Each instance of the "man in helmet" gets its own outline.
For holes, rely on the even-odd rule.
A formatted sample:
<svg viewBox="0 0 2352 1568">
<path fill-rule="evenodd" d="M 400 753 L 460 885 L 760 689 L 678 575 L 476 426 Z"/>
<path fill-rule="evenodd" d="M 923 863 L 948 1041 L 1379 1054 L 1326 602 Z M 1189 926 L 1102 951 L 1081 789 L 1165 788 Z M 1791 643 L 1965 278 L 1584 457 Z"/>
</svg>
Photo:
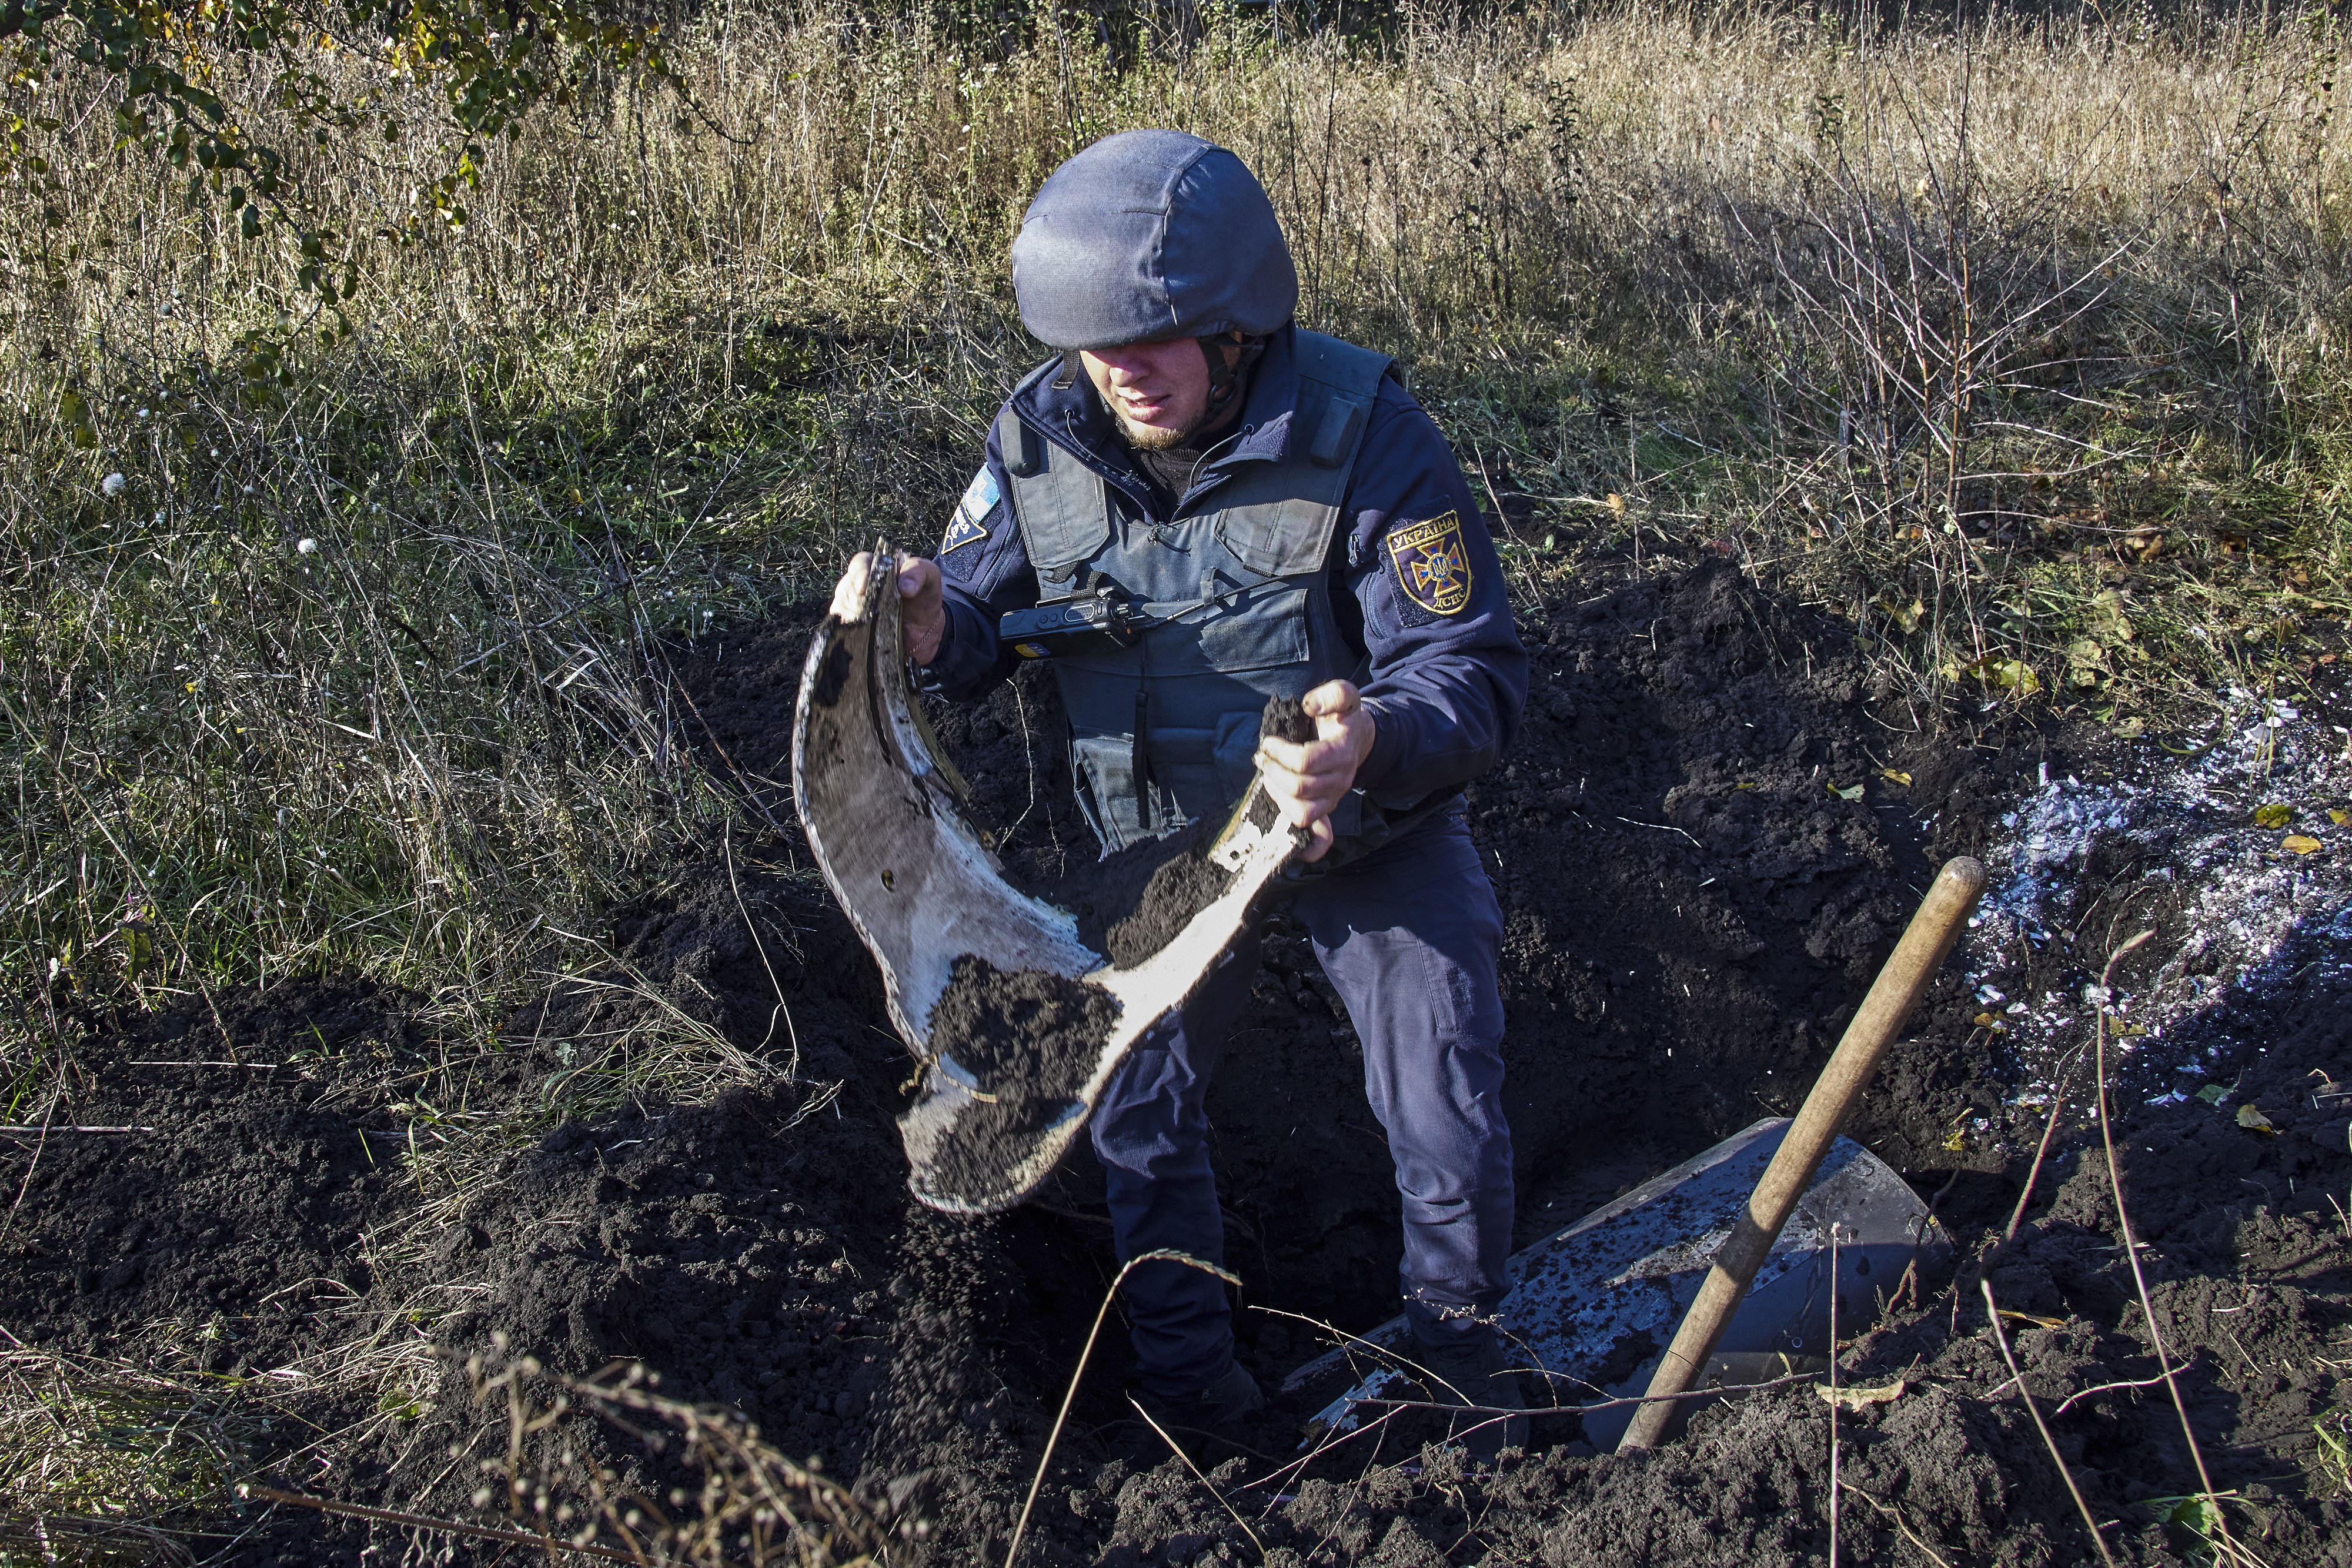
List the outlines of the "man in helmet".
<svg viewBox="0 0 2352 1568">
<path fill-rule="evenodd" d="M 1460 794 L 1508 745 L 1526 697 L 1526 667 L 1492 542 L 1449 446 L 1380 354 L 1296 328 L 1297 276 L 1270 202 L 1234 154 L 1186 133 L 1137 130 L 1094 143 L 1052 173 L 1028 210 L 1012 257 L 1024 324 L 1061 355 L 1024 376 L 995 417 L 985 456 L 931 559 L 904 561 L 899 580 L 907 651 L 927 685 L 953 699 L 978 696 L 1015 665 L 999 620 L 1045 602 L 1106 595 L 1123 601 L 1148 626 L 1130 647 L 1055 658 L 1082 804 L 1108 851 L 1230 810 L 1260 766 L 1287 821 L 1311 833 L 1292 904 L 1362 1040 L 1368 1098 L 1387 1132 L 1403 1205 L 1402 1291 L 1423 1364 L 1475 1405 L 1519 1405 L 1491 1315 L 1503 1291 L 1514 1206 L 1509 1135 L 1501 1105 L 1500 912 L 1467 831 Z M 1162 1248 L 1222 1260 L 1222 1219 L 1206 1146 L 1205 1086 L 1257 966 L 1252 942 L 1129 1056 L 1092 1120 L 1121 1259 Z M 1230 1432 L 1263 1404 L 1235 1353 L 1223 1286 L 1181 1264 L 1151 1263 L 1124 1288 L 1144 1394 L 1166 1425 Z M 1301 697 L 1318 733 L 1304 744 L 1258 737 L 1260 710 L 1274 695 Z M 1467 1423 L 1472 1450 L 1491 1456 L 1523 1423 Z"/>
</svg>

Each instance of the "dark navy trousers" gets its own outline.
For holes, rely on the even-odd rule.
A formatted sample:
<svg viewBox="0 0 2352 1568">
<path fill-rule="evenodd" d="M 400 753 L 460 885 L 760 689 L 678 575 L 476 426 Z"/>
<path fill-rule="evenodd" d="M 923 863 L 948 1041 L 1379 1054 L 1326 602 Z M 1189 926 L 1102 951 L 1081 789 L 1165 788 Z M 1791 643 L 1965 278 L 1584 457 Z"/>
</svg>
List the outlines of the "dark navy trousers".
<svg viewBox="0 0 2352 1568">
<path fill-rule="evenodd" d="M 1509 1132 L 1501 1105 L 1503 1014 L 1496 982 L 1503 925 L 1496 898 L 1457 803 L 1357 862 L 1297 883 L 1293 908 L 1362 1041 L 1368 1102 L 1387 1134 L 1403 1209 L 1402 1295 L 1416 1333 L 1431 1340 L 1473 1330 L 1503 1295 L 1514 1204 Z M 1223 1265 L 1223 1223 L 1207 1146 L 1206 1089 L 1231 1030 L 1247 1001 L 1259 952 L 1255 936 L 1237 947 L 1191 1003 L 1137 1045 L 1110 1083 L 1091 1124 L 1095 1147 L 1108 1173 L 1108 1202 L 1119 1258 L 1170 1248 Z M 1175 1263 L 1151 1262 L 1129 1274 L 1124 1292 L 1144 1388 L 1165 1398 L 1194 1393 L 1223 1371 L 1234 1352 L 1225 1288 L 1213 1277 Z"/>
</svg>

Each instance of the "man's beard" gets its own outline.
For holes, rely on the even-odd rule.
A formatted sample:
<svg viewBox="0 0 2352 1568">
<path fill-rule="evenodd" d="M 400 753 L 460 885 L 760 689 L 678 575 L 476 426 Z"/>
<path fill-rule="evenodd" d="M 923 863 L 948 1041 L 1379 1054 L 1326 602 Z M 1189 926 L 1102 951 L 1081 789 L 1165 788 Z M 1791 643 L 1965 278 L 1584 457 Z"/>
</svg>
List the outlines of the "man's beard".
<svg viewBox="0 0 2352 1568">
<path fill-rule="evenodd" d="M 1174 429 L 1137 424 L 1123 414 L 1116 415 L 1122 437 L 1130 447 L 1143 451 L 1165 451 L 1186 445 L 1197 434 L 1207 418 L 1206 410 L 1182 427 Z"/>
</svg>

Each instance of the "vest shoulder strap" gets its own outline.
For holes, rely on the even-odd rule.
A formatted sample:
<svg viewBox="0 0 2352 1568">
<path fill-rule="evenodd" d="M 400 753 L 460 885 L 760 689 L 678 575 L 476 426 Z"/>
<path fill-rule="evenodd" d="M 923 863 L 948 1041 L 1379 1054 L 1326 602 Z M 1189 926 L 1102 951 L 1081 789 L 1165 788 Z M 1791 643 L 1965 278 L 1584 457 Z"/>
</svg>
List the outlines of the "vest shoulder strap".
<svg viewBox="0 0 2352 1568">
<path fill-rule="evenodd" d="M 1225 503 L 1219 533 L 1226 545 L 1251 572 L 1269 578 L 1295 577 L 1317 571 L 1324 561 L 1390 358 L 1328 336 L 1300 329 L 1294 333 L 1296 371 L 1300 381 L 1288 460 L 1276 468 L 1237 480 Z"/>
<path fill-rule="evenodd" d="M 1016 413 L 1011 398 L 998 414 L 996 428 L 999 450 L 1011 483 L 1006 500 L 1047 598 L 1071 588 L 1077 567 L 1097 554 L 1109 539 L 1110 514 L 1105 485 L 1099 476 L 1066 451 L 1059 450 Z M 1049 361 L 1024 379 L 1014 396 L 1061 368 L 1061 360 Z"/>
<path fill-rule="evenodd" d="M 1381 381 L 1392 362 L 1389 357 L 1327 335 L 1300 329 L 1294 334 L 1297 370 L 1302 384 L 1298 413 L 1304 454 L 1309 462 L 1322 468 L 1351 467 Z"/>
<path fill-rule="evenodd" d="M 1316 570 L 1324 558 L 1390 358 L 1326 335 L 1300 329 L 1293 334 L 1299 388 L 1289 462 L 1235 481 L 1222 506 L 1221 536 L 1252 572 L 1269 577 L 1295 576 Z M 1111 510 L 1105 483 L 1091 468 L 1026 424 L 1008 401 L 997 418 L 998 444 L 1011 484 L 1006 498 L 1047 598 L 1069 591 L 1079 566 L 1099 553 L 1110 538 Z M 1062 362 L 1055 359 L 1033 370 L 1014 394 L 1056 372 Z"/>
</svg>

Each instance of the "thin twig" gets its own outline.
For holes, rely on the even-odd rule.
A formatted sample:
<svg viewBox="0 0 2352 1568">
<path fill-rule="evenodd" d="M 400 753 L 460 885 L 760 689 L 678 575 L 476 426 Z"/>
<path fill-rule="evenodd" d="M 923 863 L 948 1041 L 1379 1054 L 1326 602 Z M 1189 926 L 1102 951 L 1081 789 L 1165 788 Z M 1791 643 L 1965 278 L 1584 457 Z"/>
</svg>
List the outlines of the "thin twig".
<svg viewBox="0 0 2352 1568">
<path fill-rule="evenodd" d="M 796 1030 L 783 992 L 764 945 L 741 894 L 731 852 L 731 817 L 722 826 L 722 854 L 734 900 L 752 940 L 777 999 L 766 1033 L 756 1051 L 764 1051 L 772 1038 L 776 1019 L 780 1014 L 784 1019 L 793 1048 L 793 1063 L 786 1075 L 796 1078 L 800 1058 L 800 1049 Z"/>
<path fill-rule="evenodd" d="M 641 1553 L 619 1552 L 606 1547 L 572 1543 L 553 1537 L 387 1510 L 375 1509 L 247 1484 L 239 1488 L 242 1494 L 332 1514 L 541 1548 L 550 1552 L 569 1552 L 604 1559 L 644 1565 L 652 1561 Z"/>
<path fill-rule="evenodd" d="M 2116 1153 L 2108 1102 L 2105 1051 L 2106 1013 L 2103 1003 L 2096 1015 L 2095 1030 L 2097 1112 L 2112 1197 L 2116 1208 L 2119 1240 L 2131 1270 L 2145 1320 L 2160 1366 L 2168 1369 L 2160 1375 L 2170 1396 L 2205 1498 L 2213 1502 L 2212 1512 L 2216 1529 L 2233 1558 L 2240 1551 L 2230 1531 L 2193 1428 L 2151 1301 L 2127 1214 Z M 2110 991 L 2115 967 L 2125 956 L 2151 940 L 2156 934 L 2151 928 L 2136 936 L 2108 955 L 2100 981 L 2103 995 Z"/>
<path fill-rule="evenodd" d="M 1095 1345 L 1121 1283 L 1135 1268 L 1150 1261 L 1169 1261 L 1206 1272 L 1228 1283 L 1239 1286 L 1237 1275 L 1192 1255 L 1172 1249 L 1157 1249 L 1138 1255 L 1124 1264 L 1106 1292 L 1075 1367 L 1003 1558 L 1003 1568 L 1011 1568 L 1016 1558 L 1026 1527 Z"/>
<path fill-rule="evenodd" d="M 1755 1392 L 1801 1382 L 1815 1382 L 1822 1375 L 1813 1372 L 1790 1374 L 1753 1384 L 1721 1384 L 1669 1394 L 1630 1396 L 1582 1404 L 1528 1408 L 1502 1407 L 1479 1405 L 1366 1396 L 1351 1401 L 1355 1405 L 1401 1410 L 1411 1409 L 1444 1410 L 1456 1414 L 1519 1417 L 1590 1413 L 1630 1406 L 1723 1396 L 1728 1394 Z M 1535 1368 L 1517 1370 L 1547 1376 L 1558 1375 Z"/>
<path fill-rule="evenodd" d="M 2087 1528 L 2103 1561 L 2111 1568 L 2116 1568 L 2116 1560 L 2100 1533 L 2099 1528 L 2025 1384 L 2000 1324 L 2000 1314 L 1989 1280 L 1979 1281 L 1997 1343 L 2016 1384 L 2019 1398 L 2023 1402 Z"/>
<path fill-rule="evenodd" d="M 5 1219 L 0 1219 L 0 1235 L 5 1235 L 13 1226 L 14 1221 L 29 1190 L 30 1182 L 37 1169 L 46 1145 L 49 1124 L 47 1119 L 55 1109 L 56 1096 L 53 1092 L 48 1107 L 44 1110 L 44 1122 L 34 1146 L 33 1155 L 15 1198 Z"/>
<path fill-rule="evenodd" d="M 58 1513 L 36 1513 L 28 1520 L 29 1535 L 17 1533 L 22 1527 L 15 1521 L 0 1521 L 0 1544 L 31 1542 L 39 1553 L 39 1561 L 50 1565 L 69 1560 L 59 1553 L 59 1536 L 51 1534 L 52 1527 L 71 1527 L 61 1533 L 67 1540 L 126 1536 L 139 1537 L 157 1554 L 174 1563 L 186 1564 L 195 1561 L 186 1547 L 155 1526 L 100 1517 Z"/>
<path fill-rule="evenodd" d="M 1188 1454 L 1145 1408 L 1140 1403 L 1130 1397 L 1129 1403 L 1150 1427 L 1171 1450 L 1188 1471 L 1234 1521 L 1248 1537 L 1263 1562 L 1266 1555 L 1264 1544 L 1248 1523 L 1202 1472 Z"/>
<path fill-rule="evenodd" d="M 2022 1189 L 2003 1233 L 2001 1242 L 2005 1246 L 2015 1238 L 2034 1192 L 2039 1176 L 2053 1143 L 2070 1084 L 2073 1069 L 2079 1061 L 2079 1056 L 2075 1061 L 2063 1065 L 2053 1082 L 2052 1108 Z"/>
<path fill-rule="evenodd" d="M 2104 1392 L 2148 1387 L 2164 1381 L 2167 1373 L 2161 1373 L 2147 1379 L 2114 1382 L 2081 1390 L 2070 1396 L 2052 1409 L 2053 1417 L 2062 1415 L 2073 1405 L 2081 1400 Z M 2186 1364 L 2167 1369 L 2172 1374 L 2186 1370 Z"/>
<path fill-rule="evenodd" d="M 1850 1482 L 1841 1483 L 1843 1490 L 1854 1494 L 1878 1510 L 1884 1517 L 1891 1519 L 1899 1533 L 1939 1568 L 1952 1568 L 1948 1563 L 1911 1529 L 1897 1507 Z"/>
<path fill-rule="evenodd" d="M 1839 1347 L 1838 1341 L 1837 1307 L 1839 1290 L 1839 1226 L 1833 1222 L 1830 1227 L 1831 1269 L 1829 1286 L 1829 1337 L 1827 1375 L 1829 1394 L 1829 1470 L 1830 1476 L 1828 1568 L 1837 1568 L 1840 1530 L 1840 1454 L 1838 1427 L 1839 1402 L 1836 1398 Z"/>
<path fill-rule="evenodd" d="M 1401 1413 L 1400 1409 L 1387 1411 L 1338 1437 L 1329 1437 L 1334 1428 L 1321 1428 L 1327 1438 L 1252 1484 L 1254 1490 L 1276 1490 L 1293 1472 L 1301 1471 L 1319 1458 L 1384 1427 Z M 1429 1408 L 1442 1408 L 1455 1414 L 1463 1413 L 1460 1406 L 1431 1405 Z"/>
<path fill-rule="evenodd" d="M 1256 1310 L 1307 1323 L 1340 1340 L 1350 1342 L 1386 1361 L 1401 1364 L 1464 1399 L 1465 1404 L 1454 1408 L 1476 1408 L 1467 1405 L 1467 1396 L 1433 1372 L 1401 1354 L 1363 1337 L 1342 1331 L 1321 1320 L 1282 1309 L 1260 1306 Z"/>
</svg>

